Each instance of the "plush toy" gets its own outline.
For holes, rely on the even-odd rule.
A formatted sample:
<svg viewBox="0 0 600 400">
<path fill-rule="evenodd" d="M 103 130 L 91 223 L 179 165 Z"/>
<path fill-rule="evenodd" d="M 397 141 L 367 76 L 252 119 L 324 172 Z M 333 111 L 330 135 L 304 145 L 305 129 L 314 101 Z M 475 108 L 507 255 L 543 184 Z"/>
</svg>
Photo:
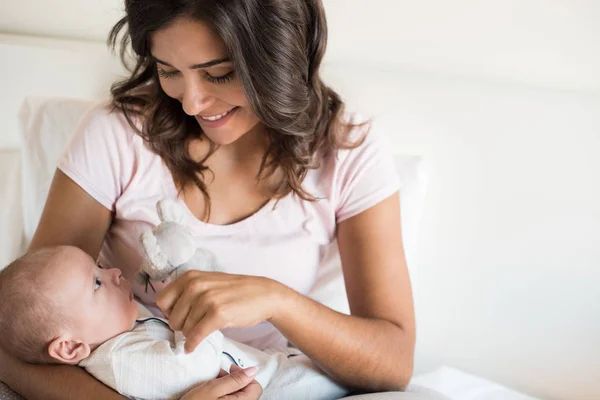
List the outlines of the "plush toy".
<svg viewBox="0 0 600 400">
<path fill-rule="evenodd" d="M 152 230 L 144 232 L 140 239 L 140 249 L 143 259 L 143 263 L 139 275 L 147 290 L 148 285 L 152 286 L 150 281 L 165 281 L 169 279 L 175 279 L 188 270 L 219 271 L 214 255 L 209 251 L 199 247 L 190 230 L 181 223 L 184 210 L 172 200 L 164 199 L 157 202 L 157 210 L 161 223 Z"/>
</svg>

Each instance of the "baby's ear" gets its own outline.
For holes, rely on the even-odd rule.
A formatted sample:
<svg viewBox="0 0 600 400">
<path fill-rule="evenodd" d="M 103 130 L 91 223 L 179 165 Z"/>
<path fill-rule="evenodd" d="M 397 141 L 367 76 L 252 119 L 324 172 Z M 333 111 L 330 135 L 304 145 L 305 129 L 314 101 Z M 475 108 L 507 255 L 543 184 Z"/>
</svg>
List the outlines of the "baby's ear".
<svg viewBox="0 0 600 400">
<path fill-rule="evenodd" d="M 66 364 L 76 365 L 81 361 L 89 356 L 91 351 L 89 345 L 78 340 L 73 339 L 67 336 L 61 335 L 50 343 L 48 350 L 49 356 L 61 363 Z"/>
</svg>

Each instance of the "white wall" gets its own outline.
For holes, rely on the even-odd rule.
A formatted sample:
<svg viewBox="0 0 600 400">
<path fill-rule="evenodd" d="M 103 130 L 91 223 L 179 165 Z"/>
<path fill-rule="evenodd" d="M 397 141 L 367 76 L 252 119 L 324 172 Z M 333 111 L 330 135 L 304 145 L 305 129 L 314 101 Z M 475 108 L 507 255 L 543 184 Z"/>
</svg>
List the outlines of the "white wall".
<svg viewBox="0 0 600 400">
<path fill-rule="evenodd" d="M 391 138 L 396 152 L 423 154 L 429 162 L 430 179 L 419 239 L 418 262 L 410 267 L 415 289 L 419 336 L 417 372 L 443 364 L 459 367 L 545 399 L 600 399 L 600 229 L 600 96 L 529 88 L 474 81 L 437 78 L 420 74 L 382 73 L 365 81 L 366 69 L 344 72 L 338 71 L 328 79 L 341 88 L 353 107 L 378 115 Z"/>
<path fill-rule="evenodd" d="M 11 62 L 0 62 L 0 81 L 2 85 L 0 95 L 0 148 L 19 148 L 21 144 L 20 125 L 17 116 L 25 97 L 54 97 L 88 99 L 94 99 L 108 96 L 110 84 L 119 78 L 125 75 L 125 71 L 117 60 L 117 56 L 108 53 L 105 44 L 94 42 L 78 42 L 60 39 L 45 39 L 15 35 L 0 35 L 0 60 L 5 58 Z"/>
<path fill-rule="evenodd" d="M 596 0 L 506 0 L 502 1 L 450 0 L 324 0 L 330 24 L 330 58 L 347 60 L 351 64 L 371 64 L 438 73 L 490 77 L 559 87 L 600 90 L 600 54 L 598 50 L 600 33 L 600 2 Z M 104 41 L 109 29 L 121 15 L 122 0 L 0 0 L 0 32 L 23 33 Z"/>
</svg>

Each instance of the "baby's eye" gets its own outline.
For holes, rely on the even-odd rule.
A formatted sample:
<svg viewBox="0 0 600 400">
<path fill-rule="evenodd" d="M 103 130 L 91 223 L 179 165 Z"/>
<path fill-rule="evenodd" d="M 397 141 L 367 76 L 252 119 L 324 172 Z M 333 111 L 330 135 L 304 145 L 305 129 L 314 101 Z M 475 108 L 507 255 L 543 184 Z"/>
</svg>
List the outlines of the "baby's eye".
<svg viewBox="0 0 600 400">
<path fill-rule="evenodd" d="M 102 285 L 101 281 L 97 278 L 95 280 L 94 290 L 96 290 Z"/>
</svg>

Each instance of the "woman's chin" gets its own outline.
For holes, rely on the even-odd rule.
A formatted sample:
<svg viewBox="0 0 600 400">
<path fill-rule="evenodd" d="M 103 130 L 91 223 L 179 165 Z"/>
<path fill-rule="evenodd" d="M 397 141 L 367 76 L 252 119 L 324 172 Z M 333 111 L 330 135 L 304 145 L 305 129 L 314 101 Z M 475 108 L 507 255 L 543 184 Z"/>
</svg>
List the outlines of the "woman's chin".
<svg viewBox="0 0 600 400">
<path fill-rule="evenodd" d="M 228 130 L 218 129 L 212 130 L 214 129 L 203 129 L 205 136 L 212 142 L 217 145 L 222 146 L 226 146 L 231 144 L 237 141 L 242 135 L 232 132 Z"/>
<path fill-rule="evenodd" d="M 228 146 L 238 141 L 243 137 L 247 137 L 246 134 L 251 132 L 253 133 L 257 133 L 257 128 L 259 124 L 259 120 L 255 118 L 249 120 L 245 119 L 239 119 L 240 115 L 235 115 L 232 119 L 222 126 L 218 127 L 212 127 L 202 121 L 198 121 L 205 136 L 213 143 L 220 146 Z"/>
</svg>

